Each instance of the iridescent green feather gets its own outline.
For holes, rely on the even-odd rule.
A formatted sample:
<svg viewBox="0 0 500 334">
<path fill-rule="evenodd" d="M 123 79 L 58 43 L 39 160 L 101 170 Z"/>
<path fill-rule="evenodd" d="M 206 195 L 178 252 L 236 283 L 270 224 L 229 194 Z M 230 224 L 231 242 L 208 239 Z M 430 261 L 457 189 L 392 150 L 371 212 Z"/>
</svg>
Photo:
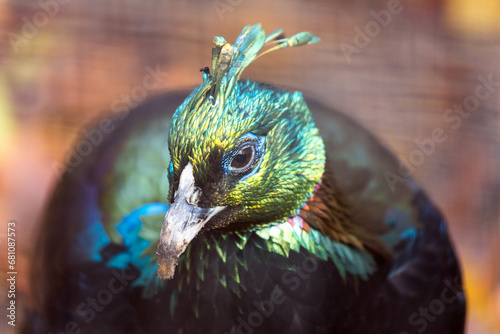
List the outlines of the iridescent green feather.
<svg viewBox="0 0 500 334">
<path fill-rule="evenodd" d="M 170 119 L 166 115 L 163 119 L 159 119 L 153 124 L 145 124 L 137 127 L 121 149 L 114 165 L 114 170 L 108 174 L 104 182 L 103 191 L 100 198 L 100 204 L 106 215 L 102 218 L 107 232 L 111 240 L 118 244 L 122 243 L 122 238 L 115 228 L 121 221 L 123 217 L 145 203 L 158 202 L 165 202 L 168 196 L 169 184 L 167 172 L 170 161 L 169 152 L 165 149 L 166 143 L 165 133 L 168 133 Z M 143 125 L 148 127 L 147 131 L 142 131 Z"/>
</svg>

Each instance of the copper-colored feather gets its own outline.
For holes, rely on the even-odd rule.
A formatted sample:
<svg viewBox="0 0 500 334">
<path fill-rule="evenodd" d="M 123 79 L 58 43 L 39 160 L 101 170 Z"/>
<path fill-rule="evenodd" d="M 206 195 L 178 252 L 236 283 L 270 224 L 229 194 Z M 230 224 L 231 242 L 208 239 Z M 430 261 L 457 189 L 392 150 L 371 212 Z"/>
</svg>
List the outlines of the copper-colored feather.
<svg viewBox="0 0 500 334">
<path fill-rule="evenodd" d="M 380 238 L 380 235 L 388 231 L 388 226 L 383 229 L 378 228 L 373 230 L 355 223 L 352 219 L 352 215 L 349 206 L 346 202 L 340 190 L 335 183 L 334 177 L 327 163 L 321 185 L 314 195 L 299 212 L 299 216 L 303 218 L 308 224 L 333 240 L 361 249 L 366 249 L 370 251 L 374 254 L 386 260 L 392 259 L 392 252 Z"/>
</svg>

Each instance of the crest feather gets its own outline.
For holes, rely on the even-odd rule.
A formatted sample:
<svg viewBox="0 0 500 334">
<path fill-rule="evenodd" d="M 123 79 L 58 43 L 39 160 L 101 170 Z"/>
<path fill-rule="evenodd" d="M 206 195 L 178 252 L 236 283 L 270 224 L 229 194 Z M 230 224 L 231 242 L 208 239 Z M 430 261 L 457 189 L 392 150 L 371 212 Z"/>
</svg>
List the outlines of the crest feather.
<svg viewBox="0 0 500 334">
<path fill-rule="evenodd" d="M 209 98 L 213 99 L 212 103 L 222 105 L 226 98 L 231 92 L 235 86 L 245 68 L 255 59 L 267 53 L 286 47 L 295 47 L 318 42 L 321 40 L 310 32 L 301 32 L 289 38 L 285 38 L 277 39 L 283 34 L 283 29 L 279 29 L 266 36 L 265 32 L 260 23 L 255 25 L 249 25 L 243 28 L 234 45 L 231 46 L 223 37 L 217 35 L 214 39 L 214 46 L 212 50 L 212 75 L 204 75 L 204 84 L 210 84 L 210 89 L 208 90 Z M 263 52 L 258 54 L 265 46 L 272 44 L 277 44 Z"/>
</svg>

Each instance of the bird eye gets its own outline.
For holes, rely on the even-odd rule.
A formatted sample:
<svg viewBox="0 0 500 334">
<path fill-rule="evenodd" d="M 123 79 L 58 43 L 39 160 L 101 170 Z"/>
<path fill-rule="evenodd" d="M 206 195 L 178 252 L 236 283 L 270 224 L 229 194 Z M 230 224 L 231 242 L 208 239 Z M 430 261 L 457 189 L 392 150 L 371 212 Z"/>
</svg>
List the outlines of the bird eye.
<svg viewBox="0 0 500 334">
<path fill-rule="evenodd" d="M 260 164 L 262 163 L 264 152 L 265 136 L 258 136 L 252 133 L 248 133 L 239 138 L 235 146 L 226 156 L 223 161 L 223 164 L 226 171 L 240 178 L 240 181 L 245 179 L 255 174 L 259 169 Z"/>
<path fill-rule="evenodd" d="M 255 149 L 253 145 L 248 145 L 250 146 L 246 146 L 239 150 L 233 158 L 230 165 L 230 171 L 243 172 L 247 169 L 253 165 L 255 154 Z"/>
</svg>

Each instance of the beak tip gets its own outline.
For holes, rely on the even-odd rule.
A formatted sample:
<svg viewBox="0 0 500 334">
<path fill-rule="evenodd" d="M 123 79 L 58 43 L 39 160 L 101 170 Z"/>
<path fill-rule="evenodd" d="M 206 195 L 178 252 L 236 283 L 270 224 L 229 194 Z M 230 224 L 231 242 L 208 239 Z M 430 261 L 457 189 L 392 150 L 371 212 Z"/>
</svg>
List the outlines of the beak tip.
<svg viewBox="0 0 500 334">
<path fill-rule="evenodd" d="M 171 248 L 160 242 L 158 246 L 157 254 L 158 258 L 158 265 L 157 274 L 158 278 L 163 280 L 168 279 L 172 279 L 175 273 L 175 269 L 179 261 L 179 256 L 182 252 L 176 249 L 175 250 Z"/>
<path fill-rule="evenodd" d="M 168 261 L 160 259 L 158 262 L 158 267 L 157 274 L 159 279 L 163 280 L 168 279 L 172 279 L 174 275 L 176 266 L 177 266 L 177 261 Z"/>
</svg>

